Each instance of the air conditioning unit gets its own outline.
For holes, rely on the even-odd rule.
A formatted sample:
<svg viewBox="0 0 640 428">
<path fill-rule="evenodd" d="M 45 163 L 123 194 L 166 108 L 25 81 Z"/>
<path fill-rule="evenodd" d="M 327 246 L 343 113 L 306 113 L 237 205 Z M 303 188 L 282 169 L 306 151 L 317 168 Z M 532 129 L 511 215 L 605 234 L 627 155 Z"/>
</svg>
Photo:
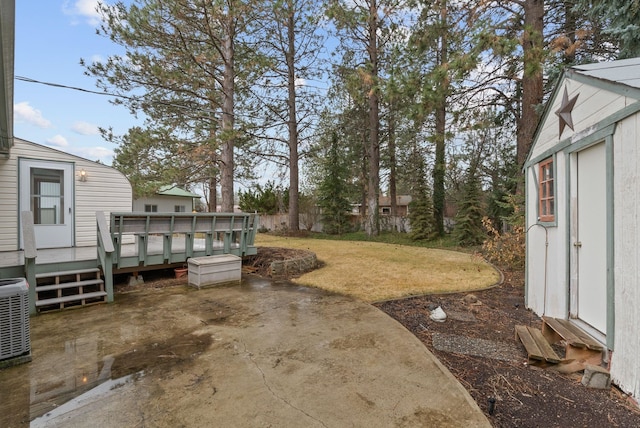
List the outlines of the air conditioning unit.
<svg viewBox="0 0 640 428">
<path fill-rule="evenodd" d="M 31 350 L 30 337 L 29 305 L 28 284 L 24 278 L 13 278 L 11 279 L 0 279 L 0 366 L 6 360 L 21 357 L 19 362 L 23 362 L 30 361 Z"/>
</svg>

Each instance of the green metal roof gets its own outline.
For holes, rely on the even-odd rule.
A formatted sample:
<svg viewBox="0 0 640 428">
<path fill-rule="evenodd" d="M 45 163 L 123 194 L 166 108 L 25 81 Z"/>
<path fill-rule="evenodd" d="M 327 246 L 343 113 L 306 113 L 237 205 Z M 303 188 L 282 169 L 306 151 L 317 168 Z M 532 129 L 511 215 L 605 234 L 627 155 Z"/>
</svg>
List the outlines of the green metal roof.
<svg viewBox="0 0 640 428">
<path fill-rule="evenodd" d="M 201 198 L 201 195 L 195 194 L 171 185 L 164 185 L 166 186 L 161 186 L 157 192 L 158 195 L 172 196 L 185 197 L 197 198 Z"/>
</svg>

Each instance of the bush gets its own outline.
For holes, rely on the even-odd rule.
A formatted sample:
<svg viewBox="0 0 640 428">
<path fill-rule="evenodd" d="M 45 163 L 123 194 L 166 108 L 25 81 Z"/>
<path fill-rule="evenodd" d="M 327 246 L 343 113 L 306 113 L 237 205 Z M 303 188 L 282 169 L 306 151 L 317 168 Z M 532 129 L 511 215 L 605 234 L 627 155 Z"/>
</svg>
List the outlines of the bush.
<svg viewBox="0 0 640 428">
<path fill-rule="evenodd" d="M 518 204 L 515 196 L 508 196 L 507 203 L 513 207 L 513 213 L 510 217 L 506 219 L 510 227 L 506 232 L 500 233 L 488 217 L 483 217 L 483 225 L 489 236 L 484 242 L 482 246 L 482 251 L 485 258 L 499 267 L 512 270 L 520 270 L 524 269 L 526 255 L 525 244 L 525 234 L 524 215 L 521 204 Z"/>
</svg>

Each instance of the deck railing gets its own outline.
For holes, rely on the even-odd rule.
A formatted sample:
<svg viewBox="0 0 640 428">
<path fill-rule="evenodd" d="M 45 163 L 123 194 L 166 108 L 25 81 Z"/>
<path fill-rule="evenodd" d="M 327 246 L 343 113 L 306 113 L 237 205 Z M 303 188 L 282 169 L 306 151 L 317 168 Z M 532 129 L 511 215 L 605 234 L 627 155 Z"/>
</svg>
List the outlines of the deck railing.
<svg viewBox="0 0 640 428">
<path fill-rule="evenodd" d="M 111 213 L 109 227 L 114 250 L 113 265 L 119 270 L 131 269 L 160 265 L 169 265 L 183 263 L 189 258 L 221 254 L 234 254 L 240 256 L 256 254 L 254 243 L 258 225 L 258 218 L 255 214 L 239 213 Z"/>
<path fill-rule="evenodd" d="M 100 211 L 96 212 L 97 228 L 97 256 L 98 266 L 102 269 L 105 280 L 105 288 L 107 292 L 107 302 L 113 302 L 114 298 L 113 285 L 113 258 L 114 248 L 113 241 L 107 226 L 106 219 L 103 212 Z"/>
</svg>

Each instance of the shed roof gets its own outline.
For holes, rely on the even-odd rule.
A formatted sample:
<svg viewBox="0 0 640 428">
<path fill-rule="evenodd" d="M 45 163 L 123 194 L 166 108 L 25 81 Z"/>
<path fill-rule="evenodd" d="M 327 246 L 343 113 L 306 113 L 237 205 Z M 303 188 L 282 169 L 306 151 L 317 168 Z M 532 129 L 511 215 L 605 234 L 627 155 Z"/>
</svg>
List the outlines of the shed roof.
<svg viewBox="0 0 640 428">
<path fill-rule="evenodd" d="M 632 58 L 622 60 L 573 66 L 572 68 L 576 73 L 602 80 L 605 80 L 622 84 L 635 88 L 640 88 L 640 58 Z"/>
</svg>

